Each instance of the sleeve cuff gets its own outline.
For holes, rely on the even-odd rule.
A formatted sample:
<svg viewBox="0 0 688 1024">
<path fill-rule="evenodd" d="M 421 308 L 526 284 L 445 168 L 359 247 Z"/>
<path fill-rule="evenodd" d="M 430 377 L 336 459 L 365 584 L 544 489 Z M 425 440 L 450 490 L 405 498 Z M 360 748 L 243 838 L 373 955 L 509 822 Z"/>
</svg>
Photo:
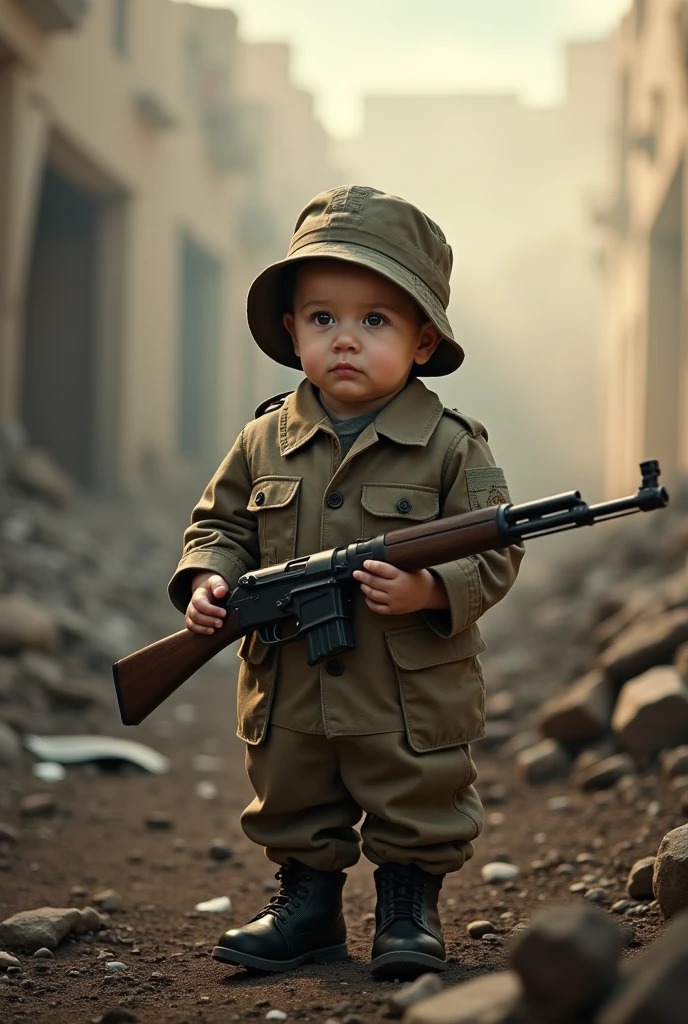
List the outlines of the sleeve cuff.
<svg viewBox="0 0 688 1024">
<path fill-rule="evenodd" d="M 444 609 L 425 609 L 422 614 L 430 628 L 438 635 L 444 638 L 458 634 L 478 619 L 481 611 L 482 599 L 480 577 L 476 561 L 470 557 L 432 567 L 430 571 L 443 582 L 449 599 L 449 607 Z"/>
<path fill-rule="evenodd" d="M 180 612 L 185 613 L 191 596 L 191 584 L 194 574 L 205 571 L 216 572 L 224 578 L 231 592 L 236 586 L 238 580 L 246 571 L 246 565 L 226 551 L 217 548 L 213 549 L 190 550 L 182 557 L 174 574 L 168 585 L 168 595 L 172 603 Z"/>
</svg>

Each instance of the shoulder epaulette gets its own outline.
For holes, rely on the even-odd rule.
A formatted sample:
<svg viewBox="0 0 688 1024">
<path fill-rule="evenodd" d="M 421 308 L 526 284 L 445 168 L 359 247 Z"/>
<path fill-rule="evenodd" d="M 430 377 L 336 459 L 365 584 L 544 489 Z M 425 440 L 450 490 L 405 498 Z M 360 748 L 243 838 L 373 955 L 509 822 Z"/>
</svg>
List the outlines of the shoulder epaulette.
<svg viewBox="0 0 688 1024">
<path fill-rule="evenodd" d="M 483 436 L 487 441 L 488 435 L 486 427 L 478 420 L 468 416 L 460 412 L 455 408 L 445 407 L 444 412 L 456 419 L 464 426 L 468 429 L 469 433 L 474 437 Z"/>
<path fill-rule="evenodd" d="M 266 400 L 257 406 L 254 412 L 254 418 L 257 418 L 268 412 L 275 411 L 281 408 L 288 396 L 294 392 L 292 391 L 287 391 L 271 397 Z"/>
</svg>

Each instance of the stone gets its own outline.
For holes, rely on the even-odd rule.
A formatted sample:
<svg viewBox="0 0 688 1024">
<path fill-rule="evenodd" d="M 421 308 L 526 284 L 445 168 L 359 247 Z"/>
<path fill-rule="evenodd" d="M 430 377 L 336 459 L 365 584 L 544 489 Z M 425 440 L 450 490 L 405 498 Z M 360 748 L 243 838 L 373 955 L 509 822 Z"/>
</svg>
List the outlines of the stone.
<svg viewBox="0 0 688 1024">
<path fill-rule="evenodd" d="M 34 958 L 39 959 L 54 959 L 54 955 L 52 951 L 46 947 L 41 947 L 33 953 Z"/>
<path fill-rule="evenodd" d="M 0 970 L 6 970 L 11 967 L 19 967 L 21 970 L 21 963 L 16 957 L 9 953 L 4 951 L 0 951 Z"/>
<path fill-rule="evenodd" d="M 287 1013 L 278 1009 L 272 1009 L 267 1012 L 265 1019 L 269 1021 L 285 1021 L 288 1017 Z"/>
<path fill-rule="evenodd" d="M 625 683 L 619 695 L 612 719 L 613 729 L 626 749 L 636 755 L 652 755 L 664 749 L 674 747 L 688 741 L 688 686 L 673 666 L 660 666 L 649 670 Z"/>
<path fill-rule="evenodd" d="M 1 595 L 0 600 L 0 652 L 14 653 L 26 648 L 32 648 L 50 652 L 57 648 L 60 638 L 58 627 L 52 615 L 38 603 L 22 595 Z"/>
<path fill-rule="evenodd" d="M 387 1017 L 400 1018 L 411 1007 L 433 996 L 442 991 L 443 985 L 438 975 L 433 973 L 427 973 L 421 975 L 409 984 L 405 985 L 400 989 L 389 996 L 386 1001 Z"/>
<path fill-rule="evenodd" d="M 112 912 L 121 909 L 122 902 L 122 898 L 116 890 L 112 889 L 108 889 L 95 894 L 91 898 L 93 904 L 106 912 Z"/>
<path fill-rule="evenodd" d="M 655 860 L 655 856 L 648 856 L 635 862 L 631 868 L 626 883 L 626 889 L 628 894 L 632 899 L 641 900 L 653 898 L 653 879 Z"/>
<path fill-rule="evenodd" d="M 73 932 L 78 934 L 97 930 L 104 925 L 100 916 L 92 907 L 83 909 L 42 907 L 37 909 L 18 913 L 0 923 L 0 941 L 11 947 L 23 948 L 30 954 L 41 948 L 55 949 L 65 936 Z"/>
<path fill-rule="evenodd" d="M 595 1024 L 685 1024 L 688 999 L 688 912 L 684 911 L 676 916 L 667 928 L 643 954 L 635 958 L 624 972 L 624 981 L 595 1015 Z"/>
<path fill-rule="evenodd" d="M 5 841 L 14 843 L 18 842 L 20 834 L 18 830 L 12 826 L 6 823 L 0 822 L 0 842 Z"/>
<path fill-rule="evenodd" d="M 65 675 L 63 666 L 57 659 L 40 651 L 30 650 L 24 650 L 17 659 L 17 667 L 23 676 L 48 688 L 58 687 L 63 683 Z"/>
<path fill-rule="evenodd" d="M 146 826 L 151 829 L 160 830 L 164 830 L 173 828 L 173 822 L 171 817 L 165 812 L 155 812 L 146 817 Z"/>
<path fill-rule="evenodd" d="M 628 899 L 621 899 L 614 902 L 610 908 L 612 913 L 621 915 L 626 913 L 633 905 L 632 901 Z"/>
<path fill-rule="evenodd" d="M 196 911 L 204 913 L 222 913 L 231 910 L 231 900 L 226 896 L 220 896 L 198 903 L 195 907 Z"/>
<path fill-rule="evenodd" d="M 610 722 L 614 700 L 614 694 L 610 680 L 600 670 L 594 670 L 576 682 L 563 695 L 551 698 L 544 703 L 537 717 L 537 725 L 545 737 L 565 742 L 580 741 L 594 739 L 607 731 Z"/>
<path fill-rule="evenodd" d="M 476 920 L 471 922 L 467 926 L 467 934 L 472 938 L 478 939 L 489 933 L 496 933 L 496 928 L 489 920 Z"/>
<path fill-rule="evenodd" d="M 546 802 L 547 810 L 555 812 L 562 812 L 568 810 L 572 807 L 572 801 L 570 797 L 566 795 L 559 796 L 550 797 Z"/>
<path fill-rule="evenodd" d="M 614 684 L 622 684 L 643 674 L 654 667 L 671 661 L 678 647 L 683 643 L 688 642 L 688 609 L 680 608 L 648 619 L 641 619 L 622 632 L 599 657 L 598 662 L 599 667 Z"/>
<path fill-rule="evenodd" d="M 516 699 L 513 693 L 507 690 L 496 692 L 487 696 L 486 701 L 486 716 L 488 720 L 493 719 L 506 718 L 512 715 L 516 708 Z"/>
<path fill-rule="evenodd" d="M 126 966 L 123 962 L 119 961 L 108 961 L 105 965 L 106 969 L 110 971 L 119 971 L 126 970 Z"/>
<path fill-rule="evenodd" d="M 489 883 L 496 883 L 512 881 L 520 876 L 520 869 L 517 865 L 496 861 L 485 864 L 481 869 L 481 877 L 484 882 Z"/>
<path fill-rule="evenodd" d="M 16 732 L 8 725 L 4 721 L 0 721 L 0 767 L 9 767 L 18 763 L 21 756 L 21 745 Z"/>
<path fill-rule="evenodd" d="M 22 815 L 28 817 L 33 817 L 49 815 L 53 813 L 57 809 L 57 805 L 54 795 L 47 793 L 36 793 L 28 795 L 22 799 L 19 806 L 19 810 Z"/>
<path fill-rule="evenodd" d="M 622 777 L 636 774 L 636 765 L 629 753 L 620 753 L 604 759 L 578 771 L 575 775 L 575 781 L 579 788 L 586 791 L 606 789 L 612 786 Z"/>
<path fill-rule="evenodd" d="M 524 781 L 533 784 L 544 782 L 567 774 L 569 767 L 569 758 L 563 746 L 554 739 L 545 739 L 534 746 L 520 751 L 515 758 L 515 765 L 518 776 Z"/>
<path fill-rule="evenodd" d="M 607 890 L 602 887 L 596 887 L 585 890 L 584 899 L 591 903 L 601 904 L 605 904 L 609 902 L 609 895 Z"/>
<path fill-rule="evenodd" d="M 672 779 L 683 775 L 688 776 L 688 743 L 684 745 L 665 751 L 661 754 L 660 763 L 662 774 L 668 779 Z"/>
<path fill-rule="evenodd" d="M 518 732 L 503 744 L 500 752 L 506 757 L 514 757 L 523 750 L 536 745 L 541 741 L 542 737 L 536 730 L 528 730 L 526 731 Z"/>
<path fill-rule="evenodd" d="M 215 839 L 211 845 L 209 853 L 212 859 L 216 861 L 223 861 L 232 857 L 233 852 L 227 843 L 219 839 Z"/>
<path fill-rule="evenodd" d="M 688 680 L 688 643 L 685 643 L 677 648 L 674 658 L 674 663 L 677 669 L 684 679 Z"/>
<path fill-rule="evenodd" d="M 658 902 L 664 918 L 668 919 L 682 910 L 688 908 L 688 823 L 674 829 L 665 835 L 659 847 L 655 861 L 652 888 L 654 896 Z"/>
<path fill-rule="evenodd" d="M 129 1010 L 119 1007 L 114 1007 L 107 1010 L 98 1020 L 98 1024 L 136 1024 L 138 1017 Z"/>
<path fill-rule="evenodd" d="M 514 1014 L 521 1000 L 522 989 L 518 976 L 512 971 L 501 971 L 486 975 L 447 989 L 409 1009 L 404 1016 L 404 1024 L 507 1024 L 514 1019 Z"/>
<path fill-rule="evenodd" d="M 29 448 L 21 450 L 12 461 L 9 468 L 11 478 L 26 490 L 46 500 L 57 507 L 66 507 L 72 502 L 75 490 L 72 480 L 47 452 L 38 448 Z"/>
<path fill-rule="evenodd" d="M 529 929 L 515 939 L 511 947 L 511 965 L 520 975 L 529 1004 L 549 1020 L 574 1018 L 578 1013 L 581 1017 L 595 1006 L 616 985 L 617 965 L 624 944 L 620 929 L 603 911 L 586 904 L 571 903 L 544 912 L 532 919 Z"/>
</svg>

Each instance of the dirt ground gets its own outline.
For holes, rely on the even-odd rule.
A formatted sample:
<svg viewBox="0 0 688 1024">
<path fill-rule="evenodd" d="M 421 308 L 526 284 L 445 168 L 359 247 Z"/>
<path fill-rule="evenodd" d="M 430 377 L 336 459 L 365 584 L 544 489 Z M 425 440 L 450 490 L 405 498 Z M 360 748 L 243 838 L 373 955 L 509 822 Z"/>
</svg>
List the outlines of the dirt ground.
<svg viewBox="0 0 688 1024">
<path fill-rule="evenodd" d="M 369 969 L 374 893 L 371 865 L 363 860 L 350 872 L 345 892 L 350 958 L 344 964 L 308 966 L 284 975 L 266 975 L 221 965 L 209 957 L 220 932 L 247 921 L 270 897 L 276 868 L 240 832 L 239 814 L 251 795 L 243 770 L 243 746 L 234 736 L 234 687 L 216 669 L 194 679 L 139 729 L 123 730 L 113 707 L 113 733 L 148 743 L 173 759 L 170 773 L 157 777 L 131 769 L 105 772 L 91 767 L 71 767 L 61 783 L 43 784 L 31 775 L 31 757 L 2 785 L 0 820 L 20 830 L 19 842 L 0 844 L 0 919 L 39 906 L 86 906 L 101 889 L 114 888 L 122 897 L 121 909 L 112 913 L 107 934 L 62 942 L 51 961 L 19 954 L 23 971 L 0 984 L 0 1020 L 5 1024 L 77 1024 L 97 1020 L 111 1008 L 124 1007 L 142 1024 L 263 1020 L 270 1009 L 285 1011 L 291 1020 L 324 1021 L 333 1016 L 349 1024 L 384 1018 L 386 998 L 397 984 L 372 980 Z M 616 790 L 596 796 L 574 792 L 566 781 L 528 788 L 513 777 L 512 761 L 474 746 L 480 773 L 478 787 L 501 781 L 508 789 L 506 802 L 486 806 L 488 820 L 472 861 L 444 882 L 441 905 L 449 958 L 446 985 L 506 966 L 509 933 L 513 926 L 555 902 L 583 898 L 568 891 L 571 883 L 605 881 L 612 902 L 622 897 L 629 866 L 640 857 L 654 854 L 664 832 L 682 823 L 657 778 L 644 776 L 640 793 L 628 804 Z M 624 920 L 636 933 L 624 955 L 635 957 L 662 926 L 658 910 L 649 908 L 645 916 Z M 493 887 L 481 881 L 480 866 L 506 856 L 522 868 L 519 881 Z M 22 818 L 18 806 L 21 796 L 48 791 L 55 795 L 59 809 L 49 817 Z M 466 926 L 473 919 L 493 920 L 500 936 L 494 945 L 467 937 Z M 196 903 L 222 894 L 231 897 L 232 910 L 221 915 L 194 912 Z M 225 759 L 222 771 L 198 772 L 191 763 L 200 752 Z M 224 861 L 212 861 L 208 852 L 214 839 L 225 839 L 234 854 Z M 547 799 L 566 794 L 572 799 L 569 809 L 548 811 Z M 145 820 L 154 813 L 169 814 L 170 828 L 150 828 Z M 200 781 L 215 783 L 217 797 L 204 800 L 196 790 Z M 122 961 L 126 968 L 114 973 L 105 966 L 109 960 Z M 568 874 L 556 870 L 558 860 L 574 865 Z M 73 896 L 72 887 L 81 887 L 85 895 Z"/>
</svg>

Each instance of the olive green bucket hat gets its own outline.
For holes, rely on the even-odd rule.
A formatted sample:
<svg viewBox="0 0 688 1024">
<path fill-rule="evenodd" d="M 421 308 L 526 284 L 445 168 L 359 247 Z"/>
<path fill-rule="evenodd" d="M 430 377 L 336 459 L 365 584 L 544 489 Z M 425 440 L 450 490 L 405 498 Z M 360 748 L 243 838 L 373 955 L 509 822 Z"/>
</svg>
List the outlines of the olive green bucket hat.
<svg viewBox="0 0 688 1024">
<path fill-rule="evenodd" d="M 300 261 L 316 258 L 334 258 L 358 264 L 379 273 L 407 292 L 417 303 L 442 335 L 442 340 L 428 362 L 418 369 L 421 376 L 438 376 L 452 373 L 463 362 L 464 352 L 454 338 L 446 313 L 450 293 L 449 280 L 452 264 L 452 250 L 439 226 L 408 201 L 372 188 L 354 185 L 334 189 L 318 194 L 303 210 L 297 222 L 286 258 L 266 268 L 251 285 L 247 301 L 247 316 L 250 329 L 259 347 L 277 363 L 300 369 L 301 364 L 293 349 L 292 340 L 282 321 L 283 315 L 290 307 L 285 285 L 286 271 Z"/>
</svg>

